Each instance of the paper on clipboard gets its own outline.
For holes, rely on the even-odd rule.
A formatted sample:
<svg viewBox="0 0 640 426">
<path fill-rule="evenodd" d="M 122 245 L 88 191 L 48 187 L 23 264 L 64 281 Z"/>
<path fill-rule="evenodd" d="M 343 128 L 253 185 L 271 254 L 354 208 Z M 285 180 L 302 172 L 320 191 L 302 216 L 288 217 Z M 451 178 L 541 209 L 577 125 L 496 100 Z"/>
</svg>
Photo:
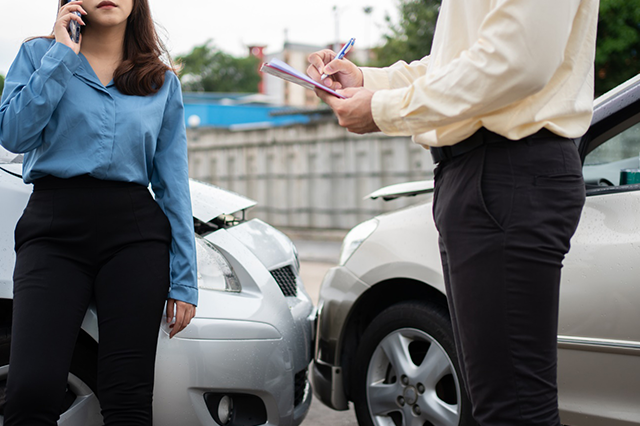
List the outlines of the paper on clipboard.
<svg viewBox="0 0 640 426">
<path fill-rule="evenodd" d="M 327 87 L 315 81 L 303 74 L 284 62 L 274 58 L 269 62 L 262 65 L 260 71 L 291 82 L 312 90 L 318 88 L 339 98 L 346 99 L 346 97 Z"/>
</svg>

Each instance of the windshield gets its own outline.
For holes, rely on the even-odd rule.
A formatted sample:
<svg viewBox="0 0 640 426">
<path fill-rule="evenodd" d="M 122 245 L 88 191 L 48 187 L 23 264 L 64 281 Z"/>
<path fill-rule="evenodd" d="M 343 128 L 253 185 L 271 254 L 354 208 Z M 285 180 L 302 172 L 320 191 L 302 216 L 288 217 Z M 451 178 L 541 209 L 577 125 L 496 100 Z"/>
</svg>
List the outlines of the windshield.
<svg viewBox="0 0 640 426">
<path fill-rule="evenodd" d="M 18 163 L 22 163 L 23 161 L 23 155 L 21 154 L 15 154 L 8 151 L 1 146 L 0 147 L 0 164 Z"/>
</svg>

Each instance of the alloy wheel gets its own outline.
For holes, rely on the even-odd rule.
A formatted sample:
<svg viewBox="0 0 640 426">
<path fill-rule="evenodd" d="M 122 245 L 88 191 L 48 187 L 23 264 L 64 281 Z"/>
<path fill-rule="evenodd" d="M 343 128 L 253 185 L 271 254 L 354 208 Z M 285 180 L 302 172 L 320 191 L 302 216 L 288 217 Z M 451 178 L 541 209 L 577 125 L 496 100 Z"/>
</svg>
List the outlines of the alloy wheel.
<svg viewBox="0 0 640 426">
<path fill-rule="evenodd" d="M 436 340 L 424 331 L 413 328 L 402 328 L 392 332 L 382 339 L 371 357 L 366 377 L 367 402 L 373 423 L 377 426 L 457 426 L 460 421 L 460 385 L 452 362 L 445 350 Z"/>
</svg>

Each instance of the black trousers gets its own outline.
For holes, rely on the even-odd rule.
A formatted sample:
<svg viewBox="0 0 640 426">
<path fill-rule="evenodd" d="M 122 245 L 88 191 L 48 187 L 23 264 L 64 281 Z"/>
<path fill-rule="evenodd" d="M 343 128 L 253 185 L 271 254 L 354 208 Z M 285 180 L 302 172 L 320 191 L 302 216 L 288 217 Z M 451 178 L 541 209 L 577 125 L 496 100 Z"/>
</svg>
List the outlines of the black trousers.
<svg viewBox="0 0 640 426">
<path fill-rule="evenodd" d="M 74 347 L 86 309 L 92 300 L 96 303 L 99 325 L 97 391 L 106 425 L 151 425 L 154 371 L 158 332 L 169 285 L 169 260 L 170 226 L 166 217 L 145 187 L 131 183 L 100 181 L 84 175 L 71 179 L 43 178 L 35 183 L 33 193 L 15 232 L 17 258 L 14 274 L 14 295 L 12 337 L 4 425 L 54 426 L 60 415 Z"/>
<path fill-rule="evenodd" d="M 557 394 L 557 338 L 560 271 L 578 222 L 585 199 L 585 191 L 578 152 L 572 140 L 556 137 L 544 137 L 486 144 L 462 155 L 442 161 L 436 169 L 436 185 L 433 205 L 435 222 L 440 234 L 441 255 L 454 333 L 462 374 L 471 402 L 475 420 L 482 426 L 559 426 Z"/>
</svg>

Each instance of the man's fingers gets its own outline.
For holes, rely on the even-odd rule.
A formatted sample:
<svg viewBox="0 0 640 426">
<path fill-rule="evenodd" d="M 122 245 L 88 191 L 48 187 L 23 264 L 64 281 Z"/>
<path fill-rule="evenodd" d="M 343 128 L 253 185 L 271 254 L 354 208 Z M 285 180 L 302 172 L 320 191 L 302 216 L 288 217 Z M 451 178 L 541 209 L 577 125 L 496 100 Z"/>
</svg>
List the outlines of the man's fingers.
<svg viewBox="0 0 640 426">
<path fill-rule="evenodd" d="M 335 52 L 328 49 L 324 49 L 313 53 L 307 58 L 310 65 L 307 70 L 307 74 L 316 81 L 321 82 L 321 76 L 325 71 L 325 65 L 332 61 L 336 56 Z M 328 87 L 332 87 L 331 81 L 326 81 L 324 82 Z"/>
<path fill-rule="evenodd" d="M 323 90 L 319 89 L 315 89 L 315 91 L 318 97 L 324 101 L 327 105 L 333 109 L 337 106 L 341 99 Z"/>
<path fill-rule="evenodd" d="M 325 65 L 333 60 L 336 56 L 335 52 L 329 49 L 325 49 L 312 53 L 308 58 L 308 62 L 313 65 L 317 68 L 319 72 L 323 72 L 323 69 Z"/>
<path fill-rule="evenodd" d="M 351 132 L 361 134 L 380 131 L 373 118 L 371 110 L 371 102 L 374 92 L 363 88 L 350 87 L 337 92 L 347 99 L 338 98 L 326 92 L 322 93 L 321 89 L 316 89 L 316 93 L 334 112 L 338 120 L 339 125 L 347 129 Z"/>
<path fill-rule="evenodd" d="M 310 64 L 310 68 L 314 68 L 317 72 L 321 72 L 324 67 L 324 63 L 318 52 L 312 54 L 308 57 L 308 61 Z"/>
<path fill-rule="evenodd" d="M 321 82 L 321 74 L 314 64 L 312 64 L 308 66 L 307 70 L 307 74 L 310 78 L 314 80 L 314 81 Z"/>
<path fill-rule="evenodd" d="M 351 98 L 362 90 L 361 88 L 357 88 L 349 87 L 338 91 L 338 93 L 339 93 L 347 98 Z"/>
<path fill-rule="evenodd" d="M 324 68 L 324 72 L 328 75 L 332 75 L 338 72 L 343 71 L 346 69 L 345 65 L 346 65 L 345 61 L 341 59 L 335 59 L 328 63 Z"/>
</svg>

